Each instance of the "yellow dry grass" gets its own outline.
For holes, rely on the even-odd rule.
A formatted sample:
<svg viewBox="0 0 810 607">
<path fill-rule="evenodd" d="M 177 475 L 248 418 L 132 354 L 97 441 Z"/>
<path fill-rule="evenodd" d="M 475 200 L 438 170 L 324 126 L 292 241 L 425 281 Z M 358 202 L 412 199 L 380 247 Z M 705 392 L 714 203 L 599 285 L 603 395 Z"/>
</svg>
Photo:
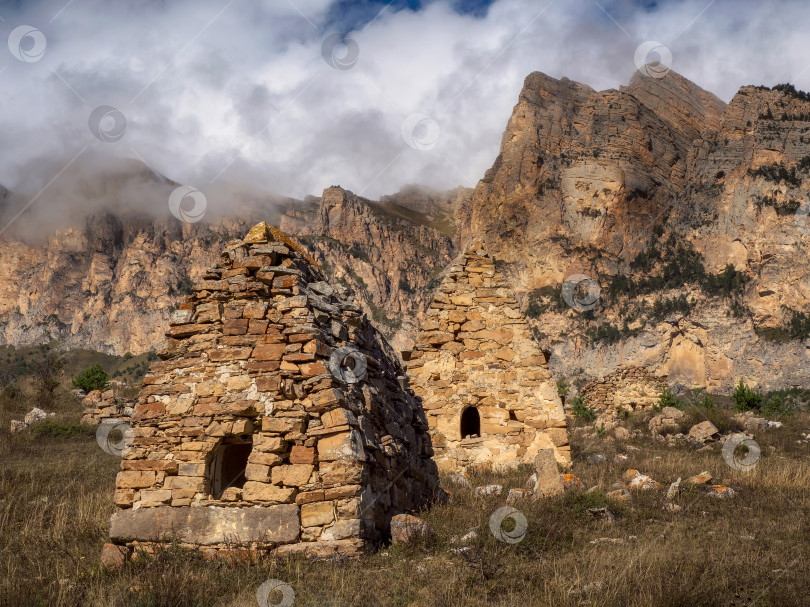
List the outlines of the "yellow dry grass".
<svg viewBox="0 0 810 607">
<path fill-rule="evenodd" d="M 0 605 L 53 606 L 227 606 L 258 605 L 255 594 L 263 580 L 280 579 L 294 588 L 296 605 L 480 606 L 627 606 L 736 605 L 775 606 L 807 605 L 810 582 L 810 444 L 796 444 L 800 432 L 810 430 L 808 415 L 796 415 L 781 429 L 758 433 L 763 456 L 753 473 L 736 472 L 725 463 L 718 448 L 708 453 L 641 440 L 623 446 L 604 436 L 586 447 L 607 455 L 607 463 L 589 464 L 577 458 L 573 468 L 586 487 L 547 501 L 523 501 L 512 504 L 527 518 L 528 530 L 520 543 L 499 542 L 489 530 L 490 515 L 505 504 L 507 488 L 523 486 L 531 470 L 524 468 L 507 472 L 473 471 L 474 484 L 498 483 L 504 486 L 503 496 L 480 498 L 467 489 L 449 486 L 453 498 L 420 514 L 432 527 L 432 536 L 416 545 L 387 547 L 356 561 L 307 562 L 299 558 L 237 564 L 204 562 L 195 551 L 170 550 L 153 559 L 137 560 L 118 572 L 104 571 L 98 561 L 110 514 L 117 459 L 99 449 L 90 433 L 62 439 L 8 434 L 8 419 L 27 406 L 0 402 Z M 729 479 L 737 495 L 728 501 L 709 498 L 704 489 L 686 487 L 677 498 L 678 513 L 664 509 L 668 483 L 706 470 L 718 479 Z M 663 483 L 662 489 L 635 494 L 631 503 L 611 502 L 605 495 L 627 468 L 635 468 Z M 611 525 L 588 514 L 587 508 L 605 505 L 615 512 L 617 520 Z M 77 417 L 80 407 L 66 400 L 60 417 Z M 459 537 L 473 530 L 478 534 L 462 552 Z M 626 451 L 631 459 L 620 466 L 612 463 L 614 453 Z M 590 543 L 597 538 L 621 538 L 622 543 Z M 587 446 L 573 445 L 576 454 Z"/>
</svg>

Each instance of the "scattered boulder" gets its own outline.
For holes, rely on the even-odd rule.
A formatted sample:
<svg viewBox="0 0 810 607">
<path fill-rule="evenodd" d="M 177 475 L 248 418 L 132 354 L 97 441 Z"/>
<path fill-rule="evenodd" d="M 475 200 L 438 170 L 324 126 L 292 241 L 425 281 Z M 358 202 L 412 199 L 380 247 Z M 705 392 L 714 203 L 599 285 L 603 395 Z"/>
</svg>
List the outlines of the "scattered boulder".
<svg viewBox="0 0 810 607">
<path fill-rule="evenodd" d="M 685 481 L 687 484 L 694 485 L 703 485 L 707 484 L 711 482 L 713 478 L 711 474 L 707 470 L 700 473 L 689 478 Z"/>
<path fill-rule="evenodd" d="M 489 485 L 475 487 L 475 494 L 481 496 L 500 496 L 502 493 L 502 485 L 494 484 Z"/>
<path fill-rule="evenodd" d="M 623 488 L 608 492 L 606 495 L 609 499 L 616 501 L 629 501 L 633 498 L 630 493 L 627 489 Z"/>
<path fill-rule="evenodd" d="M 688 436 L 692 439 L 703 442 L 708 440 L 712 440 L 719 432 L 718 428 L 710 421 L 707 420 L 693 426 L 689 431 Z"/>
<path fill-rule="evenodd" d="M 615 514 L 606 507 L 594 507 L 592 508 L 588 508 L 587 511 L 592 517 L 604 520 L 611 524 L 615 521 Z"/>
<path fill-rule="evenodd" d="M 472 529 L 463 536 L 454 536 L 449 539 L 451 544 L 468 543 L 478 538 L 478 533 L 476 529 Z"/>
<path fill-rule="evenodd" d="M 586 461 L 591 464 L 598 464 L 606 462 L 606 456 L 600 453 L 593 453 L 586 456 Z"/>
<path fill-rule="evenodd" d="M 425 521 L 419 518 L 409 514 L 400 514 L 392 517 L 391 524 L 391 535 L 393 544 L 406 544 L 418 539 L 429 536 L 429 527 Z"/>
<path fill-rule="evenodd" d="M 631 489 L 649 490 L 652 489 L 660 488 L 661 484 L 650 477 L 646 475 L 640 474 L 631 481 L 628 486 Z"/>
<path fill-rule="evenodd" d="M 755 416 L 752 411 L 746 411 L 733 416 L 734 420 L 742 424 L 745 430 L 750 431 L 767 428 L 768 421 L 764 418 Z"/>
<path fill-rule="evenodd" d="M 50 415 L 43 410 L 35 407 L 30 412 L 25 415 L 24 421 L 27 426 L 46 420 L 49 417 L 53 417 L 56 415 L 52 412 Z"/>
<path fill-rule="evenodd" d="M 629 457 L 628 455 L 623 453 L 619 453 L 614 456 L 613 461 L 615 463 L 620 464 L 628 462 L 630 458 Z"/>
<path fill-rule="evenodd" d="M 641 473 L 636 470 L 632 469 L 625 472 L 624 477 L 628 489 L 647 490 L 659 488 L 662 485 L 650 477 Z"/>
<path fill-rule="evenodd" d="M 671 501 L 675 499 L 678 495 L 680 490 L 681 477 L 677 477 L 679 478 L 671 484 L 667 491 L 666 497 L 667 501 Z"/>
<path fill-rule="evenodd" d="M 532 491 L 520 488 L 511 488 L 507 496 L 506 503 L 513 503 L 520 500 L 528 498 L 532 495 Z"/>
<path fill-rule="evenodd" d="M 712 485 L 708 490 L 707 494 L 711 497 L 719 499 L 729 499 L 735 497 L 735 491 L 730 487 L 723 485 Z"/>
<path fill-rule="evenodd" d="M 450 482 L 456 485 L 468 488 L 471 488 L 471 484 L 469 476 L 466 471 L 463 470 L 458 472 L 451 474 L 449 478 Z"/>
<path fill-rule="evenodd" d="M 614 430 L 614 436 L 617 440 L 621 441 L 625 441 L 629 440 L 631 436 L 630 431 L 622 426 L 617 426 Z"/>
<path fill-rule="evenodd" d="M 569 473 L 565 473 L 559 476 L 560 480 L 561 479 L 564 490 L 580 489 L 584 488 L 584 486 L 580 479 L 576 475 Z"/>
<path fill-rule="evenodd" d="M 535 471 L 527 480 L 525 486 L 525 488 L 532 490 L 533 490 L 537 483 L 537 474 Z"/>
<path fill-rule="evenodd" d="M 535 477 L 534 492 L 535 498 L 548 497 L 561 494 L 565 488 L 565 481 L 560 477 L 557 466 L 556 458 L 552 449 L 543 449 L 538 452 L 534 459 L 535 471 Z"/>
<path fill-rule="evenodd" d="M 10 430 L 12 434 L 21 432 L 27 430 L 32 425 L 43 421 L 49 418 L 55 417 L 56 413 L 48 413 L 41 409 L 36 407 L 24 416 L 24 421 L 12 420 L 10 426 Z"/>
<path fill-rule="evenodd" d="M 651 418 L 648 425 L 650 432 L 654 435 L 666 434 L 670 431 L 677 431 L 680 422 L 685 418 L 686 414 L 682 411 L 674 407 L 664 407 L 660 413 Z"/>
<path fill-rule="evenodd" d="M 105 568 L 112 569 L 121 569 L 129 557 L 129 551 L 125 546 L 121 546 L 110 543 L 105 543 L 101 555 L 101 563 Z"/>
</svg>

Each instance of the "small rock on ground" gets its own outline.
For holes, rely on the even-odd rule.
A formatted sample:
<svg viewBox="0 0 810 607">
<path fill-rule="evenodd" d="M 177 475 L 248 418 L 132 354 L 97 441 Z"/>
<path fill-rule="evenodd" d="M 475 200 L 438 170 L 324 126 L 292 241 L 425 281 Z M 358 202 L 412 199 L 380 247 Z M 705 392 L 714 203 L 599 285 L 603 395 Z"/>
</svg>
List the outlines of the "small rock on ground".
<svg viewBox="0 0 810 607">
<path fill-rule="evenodd" d="M 735 497 L 735 491 L 730 487 L 722 485 L 712 485 L 708 491 L 708 495 L 715 498 L 720 499 L 727 499 Z"/>
<path fill-rule="evenodd" d="M 425 521 L 412 515 L 406 514 L 400 514 L 394 516 L 391 521 L 391 530 L 392 542 L 395 544 L 406 544 L 420 538 L 426 537 L 429 533 L 429 527 Z"/>
<path fill-rule="evenodd" d="M 502 492 L 502 485 L 492 484 L 491 485 L 479 486 L 475 488 L 475 494 L 481 496 L 500 496 Z"/>
</svg>

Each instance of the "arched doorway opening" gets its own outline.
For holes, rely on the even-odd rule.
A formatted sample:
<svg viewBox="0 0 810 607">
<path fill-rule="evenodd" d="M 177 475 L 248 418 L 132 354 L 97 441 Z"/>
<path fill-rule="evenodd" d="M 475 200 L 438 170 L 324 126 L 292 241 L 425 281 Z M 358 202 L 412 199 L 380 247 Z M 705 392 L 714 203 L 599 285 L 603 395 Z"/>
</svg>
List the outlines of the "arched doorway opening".
<svg viewBox="0 0 810 607">
<path fill-rule="evenodd" d="M 480 437 L 481 429 L 480 416 L 476 407 L 467 407 L 462 412 L 460 424 L 461 438 L 463 439 L 469 437 Z"/>
</svg>

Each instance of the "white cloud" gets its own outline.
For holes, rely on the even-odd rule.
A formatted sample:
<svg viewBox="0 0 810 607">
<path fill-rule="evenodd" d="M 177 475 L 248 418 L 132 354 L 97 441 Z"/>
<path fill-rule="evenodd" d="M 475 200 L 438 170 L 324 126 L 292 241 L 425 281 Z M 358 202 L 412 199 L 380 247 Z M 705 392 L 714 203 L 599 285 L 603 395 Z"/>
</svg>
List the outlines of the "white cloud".
<svg viewBox="0 0 810 607">
<path fill-rule="evenodd" d="M 4 35 L 23 22 L 43 30 L 49 45 L 42 61 L 24 64 L 0 50 L 0 145 L 5 152 L 0 167 L 0 183 L 31 190 L 53 178 L 53 164 L 31 163 L 43 157 L 70 159 L 83 146 L 102 154 L 144 159 L 153 169 L 203 190 L 214 180 L 239 181 L 298 198 L 336 183 L 373 198 L 396 190 L 405 183 L 420 182 L 439 187 L 472 186 L 494 160 L 504 128 L 526 75 L 535 70 L 584 82 L 597 89 L 618 87 L 632 76 L 634 50 L 645 40 L 659 40 L 672 49 L 674 69 L 728 101 L 740 85 L 793 81 L 799 88 L 810 88 L 810 64 L 802 25 L 810 16 L 810 5 L 785 0 L 778 2 L 683 0 L 644 10 L 629 2 L 600 3 L 620 25 L 616 25 L 592 2 L 497 0 L 481 20 L 453 12 L 450 1 L 437 0 L 419 12 L 386 10 L 365 28 L 352 34 L 361 51 L 355 67 L 347 70 L 332 69 L 321 57 L 321 44 L 328 32 L 330 0 L 276 0 L 258 5 L 236 2 L 111 3 L 100 0 L 73 2 L 51 23 L 59 7 L 37 4 L 19 13 L 0 7 Z M 119 108 L 127 118 L 127 135 L 117 143 L 105 144 L 94 139 L 86 123 L 92 110 L 103 103 Z M 441 131 L 437 146 L 427 151 L 414 150 L 403 141 L 400 125 L 412 112 L 433 116 Z"/>
</svg>

